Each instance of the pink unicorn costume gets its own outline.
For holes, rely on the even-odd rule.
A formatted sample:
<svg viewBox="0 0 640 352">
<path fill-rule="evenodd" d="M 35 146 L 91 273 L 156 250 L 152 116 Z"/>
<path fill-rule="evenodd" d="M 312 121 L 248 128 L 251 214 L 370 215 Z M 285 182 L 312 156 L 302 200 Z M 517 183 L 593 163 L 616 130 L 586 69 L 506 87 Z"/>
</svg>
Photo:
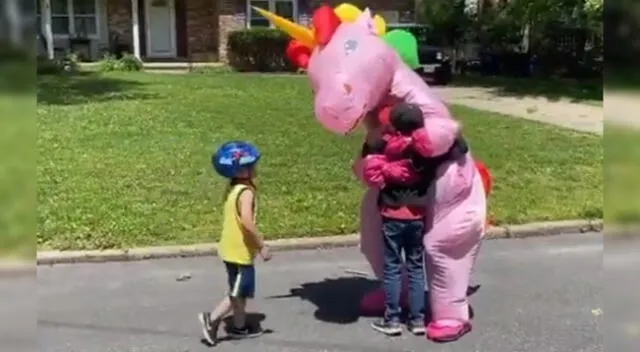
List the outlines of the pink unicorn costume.
<svg viewBox="0 0 640 352">
<path fill-rule="evenodd" d="M 348 134 L 356 128 L 367 113 L 390 102 L 402 101 L 420 106 L 424 116 L 427 135 L 426 146 L 434 156 L 444 154 L 461 134 L 461 125 L 453 119 L 444 103 L 434 94 L 423 80 L 404 62 L 399 49 L 383 39 L 385 29 L 378 16 L 374 19 L 368 9 L 353 16 L 352 5 L 342 4 L 343 10 L 323 6 L 314 11 L 312 31 L 261 9 L 256 9 L 278 27 L 289 33 L 294 39 L 288 49 L 288 57 L 307 70 L 314 94 L 315 116 L 326 129 L 338 134 Z M 430 214 L 424 237 L 427 286 L 430 296 L 431 321 L 427 322 L 427 338 L 440 341 L 450 341 L 458 338 L 470 330 L 469 305 L 467 299 L 467 288 L 485 230 L 486 198 L 482 179 L 470 152 L 457 160 L 445 163 L 438 168 L 436 181 L 431 186 L 432 197 L 429 203 Z M 376 276 L 381 279 L 383 263 L 381 223 L 377 206 L 377 188 L 368 188 L 362 202 L 360 217 L 361 250 Z M 363 298 L 362 307 L 383 311 L 383 293 L 376 291 Z M 353 166 L 354 173 L 363 181 L 362 168 L 370 159 L 357 159 Z"/>
</svg>

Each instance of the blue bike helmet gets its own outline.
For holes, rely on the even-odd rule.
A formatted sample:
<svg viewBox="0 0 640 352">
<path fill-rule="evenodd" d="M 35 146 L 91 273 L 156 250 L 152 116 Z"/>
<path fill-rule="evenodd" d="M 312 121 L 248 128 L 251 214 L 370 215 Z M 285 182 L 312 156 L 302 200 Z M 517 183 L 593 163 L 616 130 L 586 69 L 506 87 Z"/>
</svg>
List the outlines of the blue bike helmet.
<svg viewBox="0 0 640 352">
<path fill-rule="evenodd" d="M 254 166 L 259 160 L 261 155 L 258 149 L 250 143 L 242 141 L 231 141 L 223 144 L 212 156 L 212 164 L 216 172 L 223 177 L 231 179 L 237 177 L 237 175 L 242 168 Z"/>
</svg>

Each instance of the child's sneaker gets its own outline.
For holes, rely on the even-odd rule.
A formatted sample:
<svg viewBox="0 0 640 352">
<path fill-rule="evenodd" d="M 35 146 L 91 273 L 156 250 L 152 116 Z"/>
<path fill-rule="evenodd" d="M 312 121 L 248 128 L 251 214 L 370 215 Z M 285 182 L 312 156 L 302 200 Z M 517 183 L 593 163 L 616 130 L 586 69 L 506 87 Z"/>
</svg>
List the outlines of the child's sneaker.
<svg viewBox="0 0 640 352">
<path fill-rule="evenodd" d="M 402 333 L 401 325 L 397 322 L 392 321 L 384 319 L 381 319 L 371 324 L 371 327 L 375 330 L 389 336 L 396 336 Z"/>
<path fill-rule="evenodd" d="M 215 345 L 217 342 L 217 334 L 220 322 L 219 320 L 212 322 L 210 313 L 200 313 L 198 316 L 200 322 L 202 326 L 202 330 L 204 339 L 211 345 Z"/>
<path fill-rule="evenodd" d="M 420 319 L 421 320 L 415 320 L 407 322 L 407 330 L 413 334 L 416 335 L 420 336 L 425 334 L 426 329 L 424 325 L 424 321 Z"/>
<path fill-rule="evenodd" d="M 254 338 L 259 336 L 263 334 L 264 332 L 260 326 L 246 326 L 243 328 L 239 328 L 232 326 L 228 326 L 227 332 L 229 336 L 235 339 Z"/>
</svg>

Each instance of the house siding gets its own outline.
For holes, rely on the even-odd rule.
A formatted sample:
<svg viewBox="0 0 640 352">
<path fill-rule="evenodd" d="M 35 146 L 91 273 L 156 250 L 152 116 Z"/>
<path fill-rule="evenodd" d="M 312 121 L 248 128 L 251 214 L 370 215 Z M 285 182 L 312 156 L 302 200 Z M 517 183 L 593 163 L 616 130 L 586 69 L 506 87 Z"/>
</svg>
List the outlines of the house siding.
<svg viewBox="0 0 640 352">
<path fill-rule="evenodd" d="M 187 58 L 194 61 L 216 61 L 218 57 L 218 0 L 175 0 L 176 36 L 177 54 L 178 58 Z M 133 47 L 131 4 L 131 0 L 108 0 L 107 21 L 109 30 L 118 36 L 120 40 L 131 48 Z M 151 0 L 139 0 L 140 37 L 141 53 L 146 57 L 145 1 Z"/>
<path fill-rule="evenodd" d="M 98 34 L 98 38 L 91 38 L 90 60 L 96 60 L 100 58 L 105 50 L 108 48 L 109 42 L 109 27 L 107 19 L 108 18 L 107 11 L 107 0 L 98 0 L 96 10 Z M 57 57 L 62 57 L 67 53 L 70 47 L 69 38 L 57 36 L 54 36 L 53 41 L 54 52 Z M 37 54 L 43 56 L 47 56 L 46 49 L 41 44 L 39 39 L 37 47 Z"/>
<path fill-rule="evenodd" d="M 190 59 L 196 61 L 218 61 L 218 41 L 219 37 L 218 22 L 219 1 L 213 0 L 186 0 L 185 2 L 187 39 L 188 43 L 188 54 Z"/>
<path fill-rule="evenodd" d="M 219 51 L 221 60 L 226 62 L 227 38 L 230 32 L 246 28 L 247 12 L 247 0 L 221 0 L 220 14 L 218 22 L 219 28 Z M 416 2 L 421 0 L 353 0 L 349 2 L 363 9 L 368 6 L 374 13 L 377 11 L 415 11 L 416 7 Z M 328 4 L 332 6 L 336 6 L 346 1 L 343 0 L 298 0 L 298 6 L 299 22 L 308 26 L 313 11 L 322 4 Z"/>
<path fill-rule="evenodd" d="M 228 36 L 232 31 L 239 30 L 246 28 L 246 18 L 247 4 L 246 0 L 221 0 L 219 16 L 219 52 L 221 61 L 227 61 L 227 48 Z"/>
<path fill-rule="evenodd" d="M 176 33 L 178 57 L 184 57 L 194 61 L 226 61 L 227 39 L 230 32 L 246 28 L 247 12 L 247 0 L 176 0 Z M 126 45 L 133 51 L 131 0 L 99 0 L 98 12 L 99 30 L 100 37 L 92 42 L 92 59 L 99 59 L 109 48 L 111 35 L 117 35 L 121 43 Z M 423 0 L 351 0 L 350 2 L 361 8 L 369 7 L 374 13 L 380 11 L 415 11 L 415 2 Z M 325 3 L 334 6 L 344 2 L 344 0 L 298 0 L 299 22 L 308 26 L 314 9 Z M 146 58 L 145 1 L 151 0 L 139 0 L 139 34 L 142 56 Z M 68 39 L 54 38 L 54 47 L 59 51 L 65 52 L 68 47 Z"/>
<path fill-rule="evenodd" d="M 106 9 L 108 30 L 109 29 L 108 37 L 112 35 L 117 36 L 120 43 L 128 45 L 131 51 L 133 51 L 132 21 L 131 4 L 131 0 L 105 0 L 107 3 Z M 145 53 L 146 41 L 141 40 L 144 36 L 144 21 L 140 24 L 141 52 Z M 139 7 L 144 19 L 144 0 L 140 0 Z"/>
</svg>

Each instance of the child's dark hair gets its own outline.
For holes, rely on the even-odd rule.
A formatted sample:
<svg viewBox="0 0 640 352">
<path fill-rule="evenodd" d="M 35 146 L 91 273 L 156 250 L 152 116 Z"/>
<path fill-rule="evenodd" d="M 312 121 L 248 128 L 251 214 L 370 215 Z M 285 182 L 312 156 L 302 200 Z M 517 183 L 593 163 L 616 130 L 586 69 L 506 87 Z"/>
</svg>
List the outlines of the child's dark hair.
<svg viewBox="0 0 640 352">
<path fill-rule="evenodd" d="M 390 121 L 392 125 L 396 130 L 405 135 L 408 135 L 415 130 L 424 127 L 424 121 L 422 112 L 419 106 L 414 104 L 400 103 L 393 107 L 390 113 Z"/>
<path fill-rule="evenodd" d="M 242 183 L 247 183 L 247 179 L 239 178 L 231 178 L 227 184 L 227 185 L 223 194 L 223 199 L 222 197 L 223 204 L 227 199 L 229 194 L 233 188 L 235 186 Z M 254 183 L 250 180 L 248 180 L 249 183 L 251 187 L 255 189 L 256 188 Z M 253 164 L 250 168 L 250 170 L 253 169 Z"/>
<path fill-rule="evenodd" d="M 223 202 L 225 202 L 230 193 L 234 186 L 241 182 L 237 179 L 231 179 L 227 184 L 227 185 L 223 194 Z"/>
</svg>

